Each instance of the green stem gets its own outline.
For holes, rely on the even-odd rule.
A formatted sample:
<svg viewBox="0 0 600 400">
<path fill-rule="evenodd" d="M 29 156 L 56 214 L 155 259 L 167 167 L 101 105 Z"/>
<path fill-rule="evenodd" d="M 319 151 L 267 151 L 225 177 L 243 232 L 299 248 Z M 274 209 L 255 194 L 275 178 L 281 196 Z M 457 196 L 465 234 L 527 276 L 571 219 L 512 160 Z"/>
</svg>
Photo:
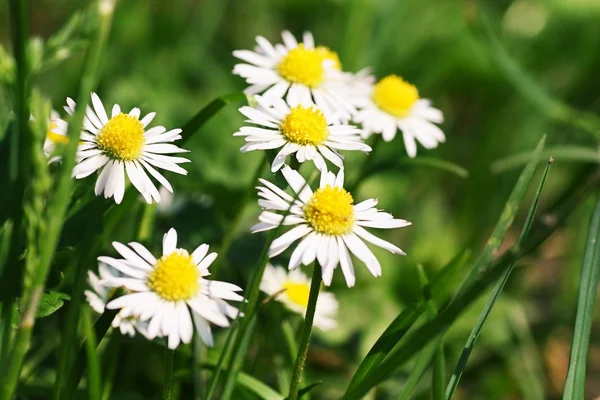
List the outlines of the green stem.
<svg viewBox="0 0 600 400">
<path fill-rule="evenodd" d="M 100 400 L 101 396 L 101 381 L 99 363 L 98 357 L 96 349 L 97 345 L 97 340 L 91 319 L 89 307 L 82 312 L 84 330 L 86 334 L 85 344 L 87 356 L 88 381 L 87 386 L 88 386 L 89 400 Z"/>
<path fill-rule="evenodd" d="M 293 371 L 288 400 L 297 400 L 301 382 L 312 330 L 313 322 L 316 309 L 318 296 L 322 279 L 321 272 L 321 265 L 317 262 L 314 263 L 313 273 L 305 318 L 298 348 L 298 353 Z"/>
<path fill-rule="evenodd" d="M 164 382 L 163 384 L 162 397 L 163 400 L 172 400 L 173 380 L 174 353 L 175 352 L 167 347 L 165 349 Z"/>
<path fill-rule="evenodd" d="M 154 222 L 157 208 L 155 204 L 144 204 L 141 219 L 139 226 L 137 237 L 137 241 L 143 242 L 147 241 L 151 236 L 152 231 L 154 226 Z"/>
<path fill-rule="evenodd" d="M 220 255 L 217 262 L 211 266 L 211 272 L 213 276 L 217 276 L 217 273 L 225 262 L 227 254 L 230 248 L 243 216 L 243 212 L 248 200 L 254 191 L 258 180 L 261 176 L 266 165 L 268 165 L 268 160 L 267 153 L 264 151 L 264 155 L 257 167 L 250 183 L 235 206 L 234 215 L 232 222 L 228 227 L 220 248 L 218 252 Z"/>
<path fill-rule="evenodd" d="M 62 165 L 57 174 L 58 179 L 54 193 L 46 210 L 47 226 L 44 232 L 40 232 L 39 243 L 40 253 L 39 262 L 32 276 L 26 276 L 25 292 L 21 301 L 22 318 L 9 353 L 0 373 L 0 400 L 7 400 L 12 397 L 16 388 L 22 364 L 26 354 L 35 322 L 35 313 L 41 297 L 58 242 L 64 221 L 64 217 L 72 194 L 73 181 L 71 173 L 74 166 L 79 134 L 83 125 L 83 119 L 90 95 L 95 83 L 101 53 L 107 38 L 114 6 L 116 0 L 100 0 L 98 6 L 100 19 L 99 28 L 86 57 L 80 86 L 77 98 L 78 106 L 70 121 L 67 133 L 69 141 L 66 147 Z M 25 8 L 26 1 L 13 0 L 13 4 L 21 9 Z"/>
</svg>

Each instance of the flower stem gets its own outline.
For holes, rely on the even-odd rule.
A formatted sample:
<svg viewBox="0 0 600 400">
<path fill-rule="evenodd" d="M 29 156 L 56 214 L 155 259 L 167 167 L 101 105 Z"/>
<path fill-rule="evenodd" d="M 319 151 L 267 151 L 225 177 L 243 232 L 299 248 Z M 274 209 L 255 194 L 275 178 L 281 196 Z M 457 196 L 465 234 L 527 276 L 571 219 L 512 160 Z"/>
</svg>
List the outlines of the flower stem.
<svg viewBox="0 0 600 400">
<path fill-rule="evenodd" d="M 308 347 L 311 335 L 315 312 L 322 278 L 321 273 L 321 266 L 316 261 L 314 264 L 313 273 L 310 290 L 307 309 L 298 348 L 298 352 L 293 372 L 288 399 L 291 400 L 297 400 L 304 367 L 307 355 Z"/>
<path fill-rule="evenodd" d="M 99 361 L 96 346 L 97 348 L 97 341 L 92 322 L 89 308 L 85 308 L 82 313 L 84 330 L 86 335 L 85 345 L 86 349 L 87 357 L 88 383 L 89 400 L 100 400 L 101 396 L 101 381 Z"/>
<path fill-rule="evenodd" d="M 165 361 L 164 380 L 162 394 L 162 400 L 172 400 L 173 378 L 174 354 L 174 350 L 172 350 L 165 346 Z"/>
</svg>

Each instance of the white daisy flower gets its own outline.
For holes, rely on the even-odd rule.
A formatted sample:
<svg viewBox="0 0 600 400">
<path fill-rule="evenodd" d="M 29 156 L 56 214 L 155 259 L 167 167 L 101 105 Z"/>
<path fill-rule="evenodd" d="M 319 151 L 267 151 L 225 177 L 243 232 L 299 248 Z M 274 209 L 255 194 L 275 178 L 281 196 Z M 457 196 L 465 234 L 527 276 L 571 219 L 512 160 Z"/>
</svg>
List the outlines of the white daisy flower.
<svg viewBox="0 0 600 400">
<path fill-rule="evenodd" d="M 100 314 L 104 313 L 106 305 L 110 295 L 111 288 L 107 287 L 101 283 L 104 280 L 108 280 L 115 277 L 122 276 L 117 270 L 103 263 L 99 263 L 99 276 L 88 270 L 88 280 L 91 290 L 85 290 L 84 294 L 89 304 L 94 311 Z M 112 322 L 112 327 L 120 330 L 121 334 L 133 337 L 136 330 L 146 336 L 148 324 L 139 320 L 134 317 L 125 315 L 120 312 L 115 317 Z"/>
<path fill-rule="evenodd" d="M 269 257 L 277 256 L 299 239 L 304 238 L 293 251 L 289 263 L 289 270 L 296 269 L 300 264 L 309 265 L 316 259 L 322 267 L 324 284 L 330 286 L 334 270 L 340 263 L 347 285 L 351 288 L 355 283 L 355 273 L 349 250 L 366 265 L 373 276 L 378 277 L 382 272 L 380 263 L 363 241 L 364 240 L 396 254 L 405 254 L 400 248 L 371 234 L 364 227 L 388 229 L 405 227 L 412 224 L 402 219 L 394 219 L 392 215 L 376 209 L 377 200 L 369 199 L 355 205 L 352 195 L 343 188 L 345 170 L 341 169 L 336 177 L 332 172 L 322 172 L 319 189 L 313 192 L 304 179 L 297 171 L 286 166 L 281 170 L 289 185 L 298 196 L 297 200 L 270 182 L 260 179 L 264 187 L 258 187 L 259 195 L 259 205 L 265 209 L 258 218 L 260 222 L 251 228 L 252 232 L 271 230 L 282 224 L 296 226 L 273 241 L 269 250 Z M 284 220 L 283 215 L 289 208 L 289 214 Z"/>
<path fill-rule="evenodd" d="M 354 117 L 354 122 L 361 123 L 366 137 L 374 133 L 380 133 L 386 142 L 391 141 L 395 136 L 398 128 L 403 132 L 403 138 L 408 155 L 412 158 L 416 156 L 417 152 L 416 140 L 427 149 L 435 148 L 438 144 L 445 141 L 445 136 L 442 130 L 434 124 L 443 123 L 443 115 L 441 111 L 431 106 L 430 100 L 420 98 L 417 88 L 396 75 L 389 75 L 373 85 L 364 88 L 364 83 L 369 81 L 363 81 L 363 103 Z"/>
<path fill-rule="evenodd" d="M 263 97 L 270 102 L 279 99 L 285 98 L 288 104 L 293 107 L 299 104 L 314 103 L 330 118 L 348 120 L 356 110 L 353 104 L 347 100 L 347 92 L 349 88 L 347 84 L 347 76 L 341 70 L 341 65 L 337 54 L 324 46 L 315 47 L 313 35 L 309 32 L 305 32 L 303 36 L 303 42 L 299 43 L 289 31 L 282 31 L 283 45 L 278 43 L 274 46 L 266 39 L 260 36 L 256 37 L 257 45 L 256 51 L 244 50 L 237 50 L 232 53 L 235 57 L 247 63 L 234 65 L 233 73 L 242 77 L 251 85 L 244 92 L 248 94 L 256 94 L 263 93 Z"/>
<path fill-rule="evenodd" d="M 257 125 L 241 127 L 233 136 L 244 136 L 247 143 L 241 148 L 241 152 L 282 148 L 274 159 L 271 168 L 272 172 L 278 171 L 283 165 L 288 156 L 295 153 L 297 160 L 301 163 L 307 160 L 312 160 L 319 170 L 327 170 L 325 158 L 341 169 L 343 167 L 343 156 L 339 155 L 338 150 L 357 150 L 367 153 L 372 149 L 364 143 L 360 135 L 362 130 L 350 125 L 333 123 L 316 107 L 309 105 L 298 105 L 290 108 L 282 99 L 275 99 L 272 106 L 261 96 L 255 96 L 260 107 L 256 108 L 245 106 L 240 108 L 240 112 L 248 118 L 247 122 Z"/>
<path fill-rule="evenodd" d="M 216 252 L 207 255 L 209 246 L 203 243 L 191 255 L 185 250 L 177 247 L 177 233 L 173 228 L 164 235 L 162 257 L 156 259 L 143 245 L 133 242 L 127 246 L 118 242 L 113 242 L 114 247 L 124 259 L 117 259 L 109 257 L 99 257 L 98 260 L 111 266 L 123 273 L 124 277 L 111 278 L 102 283 L 108 286 L 126 288 L 130 293 L 111 301 L 106 307 L 110 309 L 119 309 L 126 315 L 137 315 L 141 321 L 148 321 L 148 339 L 163 336 L 168 338 L 168 348 L 175 349 L 180 342 L 190 343 L 193 335 L 194 325 L 202 340 L 208 346 L 214 345 L 209 322 L 222 327 L 230 326 L 228 318 L 236 318 L 238 311 L 223 300 L 242 301 L 243 297 L 237 293 L 243 289 L 229 283 L 203 279 L 209 274 L 208 268 L 217 256 Z"/>
<path fill-rule="evenodd" d="M 84 131 L 82 133 L 77 155 L 80 162 L 73 168 L 73 176 L 78 179 L 84 178 L 101 169 L 95 187 L 96 196 L 104 193 L 105 198 L 114 197 L 117 204 L 122 201 L 125 190 L 125 171 L 133 185 L 142 195 L 147 203 L 160 202 L 161 198 L 157 188 L 149 177 L 147 171 L 162 185 L 172 192 L 172 188 L 168 181 L 157 169 L 162 169 L 185 175 L 186 171 L 177 164 L 189 162 L 186 158 L 172 156 L 167 154 L 188 152 L 171 143 L 181 138 L 181 129 L 166 130 L 164 126 L 157 126 L 144 130 L 156 115 L 152 112 L 140 119 L 140 108 L 133 108 L 128 114 L 122 113 L 119 105 L 114 105 L 109 118 L 99 97 L 92 92 L 92 108 L 88 106 L 84 120 Z M 65 110 L 72 115 L 76 106 L 74 101 L 68 97 Z"/>
<path fill-rule="evenodd" d="M 44 154 L 48 158 L 50 163 L 60 160 L 60 157 L 51 157 L 55 149 L 58 144 L 68 144 L 67 132 L 68 126 L 67 122 L 61 119 L 59 113 L 54 110 L 51 110 L 51 115 L 43 147 Z"/>
<path fill-rule="evenodd" d="M 266 267 L 259 289 L 269 295 L 276 295 L 275 299 L 283 304 L 290 310 L 305 317 L 307 309 L 311 282 L 309 278 L 297 269 L 286 273 L 285 268 L 271 266 L 269 263 Z M 333 293 L 321 291 L 317 300 L 315 315 L 314 320 L 314 325 L 324 331 L 332 329 L 337 326 L 336 315 L 339 305 Z"/>
</svg>

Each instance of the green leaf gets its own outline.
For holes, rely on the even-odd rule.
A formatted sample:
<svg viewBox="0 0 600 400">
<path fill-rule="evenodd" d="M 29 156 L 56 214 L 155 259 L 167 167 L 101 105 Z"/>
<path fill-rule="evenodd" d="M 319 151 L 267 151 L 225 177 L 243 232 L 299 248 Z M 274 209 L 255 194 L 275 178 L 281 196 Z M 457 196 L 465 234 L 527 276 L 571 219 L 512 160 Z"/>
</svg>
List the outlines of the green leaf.
<svg viewBox="0 0 600 400">
<path fill-rule="evenodd" d="M 462 351 L 446 391 L 445 399 L 451 399 L 455 392 L 459 381 L 465 368 L 476 341 L 494 305 L 498 299 L 514 267 L 514 262 L 508 268 L 495 286 L 477 320 Z M 533 222 L 538 203 L 552 162 L 549 161 L 539 184 L 536 195 L 530 208 L 527 218 L 516 245 L 518 249 L 527 237 Z"/>
<path fill-rule="evenodd" d="M 182 132 L 182 137 L 181 144 L 182 144 L 189 140 L 201 127 L 224 107 L 229 104 L 244 101 L 249 101 L 247 97 L 244 93 L 234 93 L 217 98 L 204 107 L 185 124 L 183 125 Z"/>
<path fill-rule="evenodd" d="M 540 155 L 539 161 L 543 162 L 551 157 L 555 160 L 560 161 L 571 161 L 589 163 L 600 163 L 600 153 L 597 148 L 581 146 L 559 146 L 545 149 Z M 496 161 L 491 164 L 491 170 L 495 173 L 502 173 L 510 170 L 514 168 L 521 167 L 529 162 L 533 154 L 530 152 L 524 152 L 507 157 Z"/>
<path fill-rule="evenodd" d="M 50 291 L 43 294 L 41 297 L 37 310 L 36 314 L 36 318 L 41 318 L 46 317 L 54 313 L 64 305 L 64 300 L 70 300 L 70 296 L 64 293 L 59 292 L 55 291 Z"/>
<path fill-rule="evenodd" d="M 473 287 L 474 282 L 480 282 L 484 277 L 489 280 L 489 273 L 495 273 L 496 279 L 502 271 L 510 265 L 506 258 L 517 260 L 517 253 L 508 253 L 502 260 L 506 263 L 501 271 L 490 269 L 490 265 L 509 228 L 512 224 L 535 172 L 537 161 L 545 143 L 545 137 L 540 140 L 533 157 L 520 176 L 484 249 L 473 265 L 468 275 L 463 282 L 451 304 L 433 320 L 425 324 L 402 341 L 398 339 L 394 347 L 382 355 L 384 360 L 379 359 L 380 364 L 353 381 L 346 392 L 345 398 L 356 398 L 363 395 L 374 386 L 385 379 L 397 368 L 409 359 L 413 354 L 421 349 L 431 341 L 441 336 L 468 304 L 476 299 L 481 292 L 481 287 Z M 410 342 L 413 347 L 407 347 Z M 403 332 L 401 337 L 407 332 Z"/>
<path fill-rule="evenodd" d="M 354 389 L 365 376 L 382 362 L 390 351 L 404 336 L 420 315 L 427 309 L 426 303 L 422 302 L 404 310 L 399 314 L 378 339 L 361 363 L 353 376 L 347 391 Z M 432 283 L 431 286 L 434 293 L 448 284 L 456 272 L 467 261 L 470 256 L 470 249 L 465 249 L 456 256 L 446 265 L 441 269 Z"/>
<path fill-rule="evenodd" d="M 597 288 L 600 276 L 600 195 L 596 199 L 596 206 L 590 224 L 581 274 L 577 309 L 568 372 L 563 395 L 563 399 L 584 399 L 586 364 L 593 318 L 593 312 L 596 299 Z"/>
<path fill-rule="evenodd" d="M 285 397 L 267 385 L 260 381 L 247 374 L 240 372 L 237 377 L 237 383 L 241 386 L 251 391 L 264 400 L 283 400 Z"/>
</svg>

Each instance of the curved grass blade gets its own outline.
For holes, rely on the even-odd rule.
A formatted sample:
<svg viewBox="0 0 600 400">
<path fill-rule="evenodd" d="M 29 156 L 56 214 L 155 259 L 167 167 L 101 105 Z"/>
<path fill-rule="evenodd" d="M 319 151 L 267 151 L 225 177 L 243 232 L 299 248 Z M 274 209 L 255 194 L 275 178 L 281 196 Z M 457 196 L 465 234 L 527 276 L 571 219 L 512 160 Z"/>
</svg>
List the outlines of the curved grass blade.
<svg viewBox="0 0 600 400">
<path fill-rule="evenodd" d="M 432 382 L 433 399 L 436 400 L 440 399 L 439 395 L 439 386 L 443 387 L 443 364 L 440 372 L 439 365 L 440 361 L 443 361 L 443 350 L 442 336 L 438 341 L 429 345 L 420 353 L 412 372 L 407 380 L 399 397 L 400 400 L 409 400 L 415 388 L 434 358 Z M 427 306 L 427 312 L 431 320 L 436 316 L 438 311 L 436 306 L 432 297 L 431 287 L 422 265 L 418 265 L 418 274 L 423 293 L 424 300 Z M 439 366 L 436 368 L 436 363 Z"/>
<path fill-rule="evenodd" d="M 506 79 L 523 98 L 528 101 L 547 117 L 561 123 L 566 123 L 592 134 L 596 139 L 600 138 L 600 118 L 593 113 L 578 111 L 551 94 L 528 74 L 522 68 L 508 53 L 502 46 L 493 31 L 490 20 L 483 8 L 479 7 L 479 18 L 482 36 L 487 39 L 486 47 L 492 60 Z"/>
<path fill-rule="evenodd" d="M 560 161 L 569 161 L 600 164 L 600 153 L 597 148 L 581 146 L 558 146 L 545 149 L 540 155 L 540 162 L 551 157 L 555 160 Z M 532 152 L 524 152 L 501 159 L 496 161 L 491 164 L 491 169 L 493 173 L 499 174 L 527 164 L 532 156 Z"/>
<path fill-rule="evenodd" d="M 426 304 L 423 302 L 403 310 L 385 330 L 370 350 L 359 366 L 352 379 L 348 387 L 348 391 L 353 390 L 366 375 L 383 361 L 391 349 L 400 341 L 417 319 L 426 309 Z M 432 292 L 436 292 L 440 288 L 444 288 L 452 278 L 458 269 L 463 266 L 470 256 L 470 249 L 465 249 L 453 258 L 448 264 L 444 266 L 436 276 L 431 285 Z"/>
<path fill-rule="evenodd" d="M 201 127 L 224 107 L 229 104 L 248 100 L 244 93 L 232 93 L 234 94 L 225 95 L 217 98 L 204 107 L 185 124 L 182 126 L 182 137 L 181 144 L 187 142 Z"/>
<path fill-rule="evenodd" d="M 495 303 L 499 297 L 514 267 L 514 263 L 509 266 L 495 286 L 477 320 L 462 351 L 447 388 L 445 397 L 447 400 L 452 398 L 456 390 L 458 384 L 477 339 Z M 527 237 L 531 227 L 539 201 L 550 167 L 553 163 L 551 158 L 545 169 L 539 185 L 537 191 L 536 195 L 531 206 L 523 228 L 515 247 L 519 248 Z"/>
<path fill-rule="evenodd" d="M 465 278 L 453 300 L 446 310 L 452 310 L 456 312 L 455 317 L 463 311 L 458 311 L 456 302 L 465 300 L 466 290 L 472 290 L 472 284 L 477 281 L 489 271 L 495 253 L 501 245 L 508 230 L 512 224 L 534 174 L 538 158 L 546 141 L 544 136 L 539 143 L 530 162 L 521 174 L 487 243 L 483 251 L 474 263 L 466 278 Z M 454 320 L 443 320 L 448 317 L 450 311 L 439 314 L 436 320 L 442 319 L 445 328 L 431 331 L 429 336 L 413 337 L 417 332 L 424 329 L 429 329 L 431 323 L 427 323 L 411 335 L 415 342 L 420 343 L 418 348 L 406 348 L 407 343 L 406 339 L 400 343 L 396 342 L 395 347 L 383 355 L 383 361 L 379 360 L 380 364 L 363 375 L 352 384 L 351 384 L 346 392 L 345 398 L 356 398 L 365 393 L 376 384 L 383 380 L 394 370 L 430 341 L 435 339 L 444 333 Z M 469 300 L 474 301 L 477 295 Z"/>
<path fill-rule="evenodd" d="M 590 224 L 580 280 L 579 295 L 568 372 L 563 395 L 563 400 L 584 398 L 586 363 L 592 325 L 594 305 L 596 300 L 596 294 L 600 276 L 600 195 L 596 200 L 596 206 Z"/>
<path fill-rule="evenodd" d="M 451 173 L 461 178 L 468 178 L 469 172 L 463 167 L 448 161 L 426 156 L 419 156 L 415 158 L 405 158 L 389 160 L 384 162 L 378 163 L 369 168 L 367 172 L 364 175 L 363 179 L 382 172 L 397 172 L 399 166 L 416 167 L 427 167 L 442 170 L 442 171 Z"/>
</svg>

